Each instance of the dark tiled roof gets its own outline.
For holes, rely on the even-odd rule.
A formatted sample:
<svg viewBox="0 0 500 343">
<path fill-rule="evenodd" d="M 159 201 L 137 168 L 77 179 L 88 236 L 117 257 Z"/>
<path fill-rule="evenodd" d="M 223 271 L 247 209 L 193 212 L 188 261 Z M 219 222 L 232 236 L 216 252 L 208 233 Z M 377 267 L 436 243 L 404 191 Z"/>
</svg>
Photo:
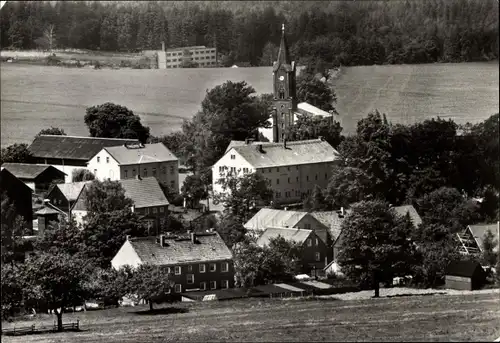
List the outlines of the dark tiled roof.
<svg viewBox="0 0 500 343">
<path fill-rule="evenodd" d="M 256 243 L 260 246 L 265 246 L 269 244 L 271 239 L 276 238 L 280 236 L 289 241 L 293 241 L 299 244 L 302 245 L 311 234 L 312 230 L 301 229 L 293 228 L 285 228 L 271 227 L 266 229 L 258 239 Z"/>
<path fill-rule="evenodd" d="M 341 230 L 341 225 L 344 218 L 340 218 L 337 211 L 318 211 L 309 213 L 317 220 L 327 227 L 328 227 L 333 240 L 335 241 L 340 234 Z"/>
<path fill-rule="evenodd" d="M 129 241 L 142 262 L 155 265 L 173 265 L 187 263 L 208 262 L 222 260 L 231 260 L 233 255 L 217 232 L 211 233 L 196 234 L 197 244 L 192 243 L 190 239 L 179 240 L 166 238 L 166 246 L 162 248 L 155 237 L 137 238 L 130 238 Z"/>
<path fill-rule="evenodd" d="M 255 168 L 275 167 L 293 165 L 320 163 L 328 162 L 332 162 L 338 159 L 338 153 L 328 142 L 318 139 L 312 139 L 314 140 L 294 141 L 286 142 L 286 150 L 282 143 L 263 143 L 261 152 L 258 144 L 252 145 L 241 145 L 233 146 L 231 150 L 238 152 L 245 160 Z"/>
<path fill-rule="evenodd" d="M 136 144 L 128 146 L 123 145 L 104 148 L 120 165 L 142 164 L 146 163 L 170 161 L 178 161 L 177 157 L 162 143 L 157 143 L 153 144 Z"/>
<path fill-rule="evenodd" d="M 450 263 L 446 269 L 446 275 L 454 276 L 469 277 L 473 276 L 477 269 L 480 269 L 482 273 L 484 271 L 479 263 L 471 261 L 455 261 Z"/>
<path fill-rule="evenodd" d="M 125 191 L 125 196 L 129 198 L 133 201 L 136 208 L 140 208 L 156 206 L 167 206 L 169 203 L 162 190 L 156 178 L 154 177 L 144 177 L 140 179 L 135 178 L 119 180 Z"/>
<path fill-rule="evenodd" d="M 37 164 L 15 163 L 4 163 L 1 167 L 6 169 L 19 179 L 34 179 L 44 172 L 49 170 L 62 178 L 67 174 L 50 165 L 42 164 Z"/>
<path fill-rule="evenodd" d="M 130 139 L 101 138 L 91 137 L 61 136 L 59 135 L 41 135 L 36 137 L 30 146 L 29 149 L 33 156 L 39 158 L 72 159 L 88 161 L 97 153 L 106 147 L 109 147 L 126 144 L 138 143 L 138 140 Z"/>
</svg>

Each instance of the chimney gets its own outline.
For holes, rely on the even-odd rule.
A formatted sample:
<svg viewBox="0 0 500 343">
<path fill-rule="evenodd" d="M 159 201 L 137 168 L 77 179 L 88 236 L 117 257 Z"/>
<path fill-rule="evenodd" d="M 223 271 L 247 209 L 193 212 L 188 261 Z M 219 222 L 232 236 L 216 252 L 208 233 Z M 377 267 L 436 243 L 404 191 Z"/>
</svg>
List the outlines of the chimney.
<svg viewBox="0 0 500 343">
<path fill-rule="evenodd" d="M 129 241 L 131 236 L 130 235 L 126 235 L 126 240 Z"/>
<path fill-rule="evenodd" d="M 46 205 L 50 204 L 50 199 L 44 199 L 43 202 L 44 205 Z"/>
<path fill-rule="evenodd" d="M 162 46 L 162 51 L 165 51 L 165 43 L 163 40 L 161 44 Z"/>
<path fill-rule="evenodd" d="M 287 141 L 285 137 L 283 140 L 283 148 L 286 149 L 287 149 L 287 144 L 286 146 Z"/>
<path fill-rule="evenodd" d="M 196 243 L 196 234 L 193 232 L 190 233 L 191 242 L 194 244 Z"/>
<path fill-rule="evenodd" d="M 258 145 L 257 146 L 257 150 L 262 153 L 263 151 L 263 146 L 264 145 L 260 144 Z"/>
<path fill-rule="evenodd" d="M 341 216 L 344 217 L 344 209 L 342 206 L 340 212 L 341 210 Z"/>
<path fill-rule="evenodd" d="M 322 141 L 324 140 L 324 137 L 322 136 L 318 136 L 318 139 Z"/>
</svg>

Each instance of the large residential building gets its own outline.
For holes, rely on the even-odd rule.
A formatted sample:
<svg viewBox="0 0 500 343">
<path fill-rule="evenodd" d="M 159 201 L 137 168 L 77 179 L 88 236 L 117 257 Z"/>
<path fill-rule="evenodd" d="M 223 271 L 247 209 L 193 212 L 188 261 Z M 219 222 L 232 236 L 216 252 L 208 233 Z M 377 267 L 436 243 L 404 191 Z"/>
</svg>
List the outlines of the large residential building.
<svg viewBox="0 0 500 343">
<path fill-rule="evenodd" d="M 136 143 L 104 148 L 93 156 L 86 167 L 100 180 L 114 180 L 133 179 L 139 176 L 143 178 L 150 176 L 156 177 L 157 180 L 170 187 L 170 191 L 178 192 L 179 188 L 179 177 L 178 172 L 179 166 L 177 157 L 162 143 L 146 144 Z"/>
<path fill-rule="evenodd" d="M 157 52 L 158 60 L 158 68 L 161 69 L 180 68 L 183 61 L 188 61 L 196 63 L 200 67 L 213 67 L 217 66 L 217 49 L 213 47 L 197 46 L 189 46 L 191 47 L 186 47 L 167 49 L 162 48 L 162 50 Z"/>
<path fill-rule="evenodd" d="M 260 128 L 259 131 L 272 142 L 280 142 L 284 140 L 286 129 L 295 123 L 299 115 L 306 114 L 324 117 L 331 117 L 333 121 L 333 115 L 314 106 L 305 102 L 298 103 L 296 92 L 296 82 L 297 66 L 294 60 L 292 62 L 285 34 L 284 24 L 283 23 L 281 41 L 277 59 L 273 65 L 273 106 L 270 121 L 272 125 L 271 128 Z"/>
<path fill-rule="evenodd" d="M 306 196 L 311 193 L 315 185 L 326 188 L 332 172 L 332 168 L 338 161 L 338 152 L 327 142 L 320 139 L 313 140 L 272 143 L 258 142 L 232 146 L 212 168 L 213 184 L 213 193 L 220 193 L 224 191 L 219 181 L 231 174 L 238 176 L 253 172 L 260 173 L 270 181 L 270 185 L 273 192 L 273 201 L 279 204 L 296 203 L 301 201 Z"/>
<path fill-rule="evenodd" d="M 132 139 L 99 138 L 95 137 L 64 136 L 59 135 L 41 135 L 36 137 L 28 149 L 31 153 L 35 160 L 35 163 L 52 165 L 66 174 L 65 179 L 66 183 L 72 182 L 72 173 L 74 169 L 85 169 L 90 159 L 105 147 L 109 147 L 126 144 L 138 143 L 138 140 Z"/>
<path fill-rule="evenodd" d="M 301 263 L 300 270 L 295 271 L 298 274 L 304 273 L 312 275 L 322 271 L 324 267 L 328 265 L 332 260 L 331 249 L 313 230 L 302 229 L 298 228 L 274 227 L 268 227 L 257 240 L 257 245 L 262 247 L 268 245 L 269 245 L 271 239 L 275 239 L 281 237 L 288 241 L 292 241 L 298 244 L 301 248 Z"/>
<path fill-rule="evenodd" d="M 141 220 L 145 222 L 149 230 L 150 234 L 156 234 L 160 232 L 162 225 L 165 225 L 167 216 L 169 211 L 169 203 L 164 194 L 156 178 L 152 176 L 143 178 L 138 176 L 134 179 L 118 180 L 125 191 L 125 196 L 131 199 L 133 203 L 132 210 L 140 215 Z M 72 215 L 78 224 L 83 224 L 88 211 L 86 204 L 86 190 L 87 182 L 82 187 L 77 198 L 72 207 Z M 75 189 L 79 188 L 80 185 L 76 185 Z"/>
<path fill-rule="evenodd" d="M 37 195 L 48 191 L 52 184 L 59 183 L 64 183 L 65 181 L 66 174 L 60 170 L 50 165 L 40 164 L 16 163 L 4 163 L 1 167 L 1 169 L 6 169 L 32 189 Z"/>
<path fill-rule="evenodd" d="M 223 289 L 234 287 L 234 274 L 233 257 L 231 252 L 217 232 L 207 232 L 205 233 L 190 233 L 186 236 L 162 235 L 158 237 L 128 238 L 111 262 L 113 268 L 118 269 L 126 265 L 135 268 L 142 264 L 149 264 L 167 267 L 170 271 L 175 284 L 174 289 L 175 293 L 204 290 Z"/>
</svg>

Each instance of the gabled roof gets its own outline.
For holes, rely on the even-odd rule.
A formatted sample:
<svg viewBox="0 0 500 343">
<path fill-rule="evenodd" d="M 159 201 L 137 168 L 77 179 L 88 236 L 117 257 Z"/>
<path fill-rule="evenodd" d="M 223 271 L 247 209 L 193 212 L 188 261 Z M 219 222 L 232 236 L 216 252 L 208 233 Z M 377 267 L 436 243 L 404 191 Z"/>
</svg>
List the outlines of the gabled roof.
<svg viewBox="0 0 500 343">
<path fill-rule="evenodd" d="M 286 142 L 286 149 L 283 143 L 267 143 L 251 145 L 235 146 L 230 149 L 227 153 L 233 150 L 240 154 L 246 161 L 255 168 L 277 167 L 282 166 L 332 162 L 338 159 L 338 152 L 327 142 L 320 139 L 312 139 L 314 140 L 294 141 Z M 261 145 L 262 149 L 258 149 Z"/>
<path fill-rule="evenodd" d="M 282 26 L 282 33 L 280 45 L 277 60 L 273 65 L 273 71 L 277 71 L 282 64 L 288 72 L 289 71 L 293 69 L 292 62 L 291 62 L 289 50 L 285 33 L 285 28 L 283 23 Z"/>
<path fill-rule="evenodd" d="M 154 177 L 144 177 L 140 179 L 135 178 L 119 180 L 125 191 L 125 196 L 129 198 L 133 201 L 136 208 L 140 208 L 156 206 L 167 206 L 169 203 L 162 190 L 156 178 Z"/>
<path fill-rule="evenodd" d="M 297 107 L 299 111 L 303 111 L 314 116 L 332 117 L 332 114 L 321 109 L 317 107 L 306 102 L 302 102 L 297 105 Z M 303 113 L 299 112 L 298 114 L 300 115 Z"/>
<path fill-rule="evenodd" d="M 174 265 L 176 264 L 206 262 L 232 259 L 232 253 L 217 232 L 209 233 L 196 234 L 197 243 L 192 243 L 190 239 L 179 240 L 166 238 L 166 246 L 162 247 L 157 241 L 156 237 L 134 238 L 129 238 L 129 242 L 143 263 L 158 265 Z"/>
<path fill-rule="evenodd" d="M 249 230 L 256 230 L 263 231 L 269 227 L 293 227 L 303 218 L 307 215 L 307 212 L 292 211 L 278 210 L 279 209 L 262 208 L 248 221 L 244 225 L 245 228 Z"/>
<path fill-rule="evenodd" d="M 43 158 L 68 159 L 72 159 L 88 161 L 97 153 L 104 148 L 118 145 L 138 143 L 138 140 L 134 139 L 99 138 L 95 137 L 68 136 L 54 135 L 41 135 L 36 137 L 28 149 L 34 157 Z"/>
<path fill-rule="evenodd" d="M 179 159 L 162 143 L 156 143 L 152 144 L 144 144 L 124 145 L 104 148 L 117 162 L 120 165 L 126 165 L 170 161 L 176 161 Z"/>
<path fill-rule="evenodd" d="M 57 184 L 55 185 L 65 197 L 67 200 L 72 201 L 76 201 L 81 192 L 85 185 L 92 182 L 93 181 L 82 181 L 80 182 L 67 183 L 61 184 Z"/>
<path fill-rule="evenodd" d="M 478 262 L 470 261 L 452 261 L 447 267 L 445 273 L 446 275 L 455 276 L 468 277 L 472 277 L 479 269 L 479 272 L 484 272 L 484 270 Z"/>
<path fill-rule="evenodd" d="M 422 222 L 421 218 L 416 210 L 413 205 L 403 205 L 401 206 L 397 206 L 393 207 L 397 214 L 401 216 L 405 216 L 408 213 L 415 227 L 419 226 Z"/>
<path fill-rule="evenodd" d="M 327 227 L 328 227 L 333 240 L 334 242 L 340 234 L 341 230 L 341 226 L 343 219 L 339 217 L 338 211 L 317 211 L 315 212 L 310 212 L 311 217 L 312 216 L 321 223 Z"/>
<path fill-rule="evenodd" d="M 13 175 L 20 179 L 27 179 L 32 180 L 36 178 L 40 175 L 48 170 L 54 173 L 59 174 L 63 179 L 66 174 L 58 169 L 50 165 L 42 164 L 13 163 L 5 163 L 1 165 L 2 170 L 4 168 L 11 172 Z"/>
<path fill-rule="evenodd" d="M 232 147 L 251 145 L 255 146 L 261 144 L 265 145 L 266 144 L 272 144 L 269 142 L 251 141 L 248 142 L 248 143 L 245 141 L 231 140 L 228 146 L 225 151 L 226 154 Z"/>
<path fill-rule="evenodd" d="M 489 231 L 493 234 L 494 240 L 496 240 L 497 245 L 496 243 L 494 250 L 495 251 L 497 251 L 498 247 L 498 241 L 500 238 L 498 235 L 498 224 L 480 224 L 476 225 L 469 225 L 468 228 L 472 234 L 477 243 L 478 246 L 481 251 L 483 250 L 484 238 L 487 232 Z"/>
<path fill-rule="evenodd" d="M 276 238 L 280 236 L 289 241 L 293 241 L 301 245 L 303 244 L 313 231 L 309 230 L 295 228 L 273 227 L 268 227 L 257 240 L 257 245 L 261 246 L 265 246 L 269 244 L 271 239 Z"/>
<path fill-rule="evenodd" d="M 26 190 L 29 189 L 30 193 L 33 193 L 33 190 L 9 171 L 6 169 L 1 168 L 0 171 L 0 191 L 3 191 L 4 189 L 8 189 L 13 186 L 15 187 L 16 186 L 12 184 L 17 182 L 18 186 L 22 187 Z"/>
</svg>

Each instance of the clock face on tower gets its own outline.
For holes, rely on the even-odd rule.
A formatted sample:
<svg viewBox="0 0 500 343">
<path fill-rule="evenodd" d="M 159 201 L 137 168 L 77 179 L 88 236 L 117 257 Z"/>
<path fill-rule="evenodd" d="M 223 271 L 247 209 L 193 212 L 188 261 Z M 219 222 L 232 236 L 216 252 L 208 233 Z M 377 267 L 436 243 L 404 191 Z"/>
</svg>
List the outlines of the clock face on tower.
<svg viewBox="0 0 500 343">
<path fill-rule="evenodd" d="M 282 81 L 284 80 L 284 76 L 283 75 L 279 77 L 279 80 Z"/>
</svg>

